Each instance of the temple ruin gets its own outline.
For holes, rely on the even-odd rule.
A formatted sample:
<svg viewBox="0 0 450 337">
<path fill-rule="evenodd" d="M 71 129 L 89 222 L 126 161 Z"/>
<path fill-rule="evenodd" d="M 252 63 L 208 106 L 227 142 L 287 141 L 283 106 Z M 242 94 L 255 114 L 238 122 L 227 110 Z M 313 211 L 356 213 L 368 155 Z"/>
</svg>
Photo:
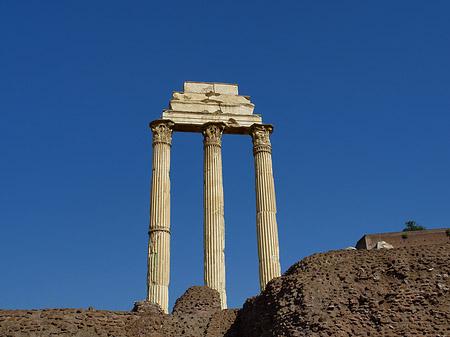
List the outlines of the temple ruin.
<svg viewBox="0 0 450 337">
<path fill-rule="evenodd" d="M 163 110 L 162 118 L 151 122 L 150 127 L 153 133 L 153 168 L 151 184 L 151 192 L 147 283 L 148 287 L 147 300 L 159 304 L 164 312 L 168 313 L 168 291 L 170 268 L 170 154 L 172 135 L 173 131 L 184 132 L 197 132 L 203 134 L 204 162 L 204 284 L 220 293 L 222 310 L 226 308 L 225 272 L 225 238 L 224 205 L 222 175 L 221 138 L 223 134 L 251 135 L 253 143 L 253 152 L 255 164 L 256 216 L 260 287 L 262 291 L 270 280 L 280 275 L 279 248 L 276 215 L 276 204 L 272 165 L 270 136 L 274 127 L 269 124 L 263 124 L 261 116 L 253 113 L 254 107 L 248 96 L 239 96 L 237 84 L 191 82 L 184 82 L 184 92 L 174 92 L 169 110 Z"/>
</svg>

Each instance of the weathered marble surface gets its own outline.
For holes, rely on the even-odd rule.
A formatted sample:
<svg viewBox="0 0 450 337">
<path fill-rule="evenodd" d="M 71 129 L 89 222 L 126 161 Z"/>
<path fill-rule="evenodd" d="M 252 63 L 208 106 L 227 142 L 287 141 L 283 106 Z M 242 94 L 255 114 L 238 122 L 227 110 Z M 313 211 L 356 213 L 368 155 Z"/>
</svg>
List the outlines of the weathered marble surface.
<svg viewBox="0 0 450 337">
<path fill-rule="evenodd" d="M 170 170 L 170 154 L 173 122 L 167 121 L 155 121 L 150 124 L 153 134 L 153 168 L 151 186 L 150 215 L 148 255 L 147 296 L 147 300 L 159 304 L 164 313 L 168 313 L 168 289 L 170 274 L 170 182 L 169 174 Z"/>
<path fill-rule="evenodd" d="M 260 115 L 253 114 L 254 104 L 250 102 L 250 96 L 238 96 L 238 86 L 234 84 L 190 82 L 185 82 L 184 88 L 184 92 L 174 92 L 169 105 L 169 110 L 163 110 L 162 119 L 168 119 L 175 123 L 174 131 L 195 132 L 201 132 L 202 125 L 209 122 L 225 123 L 227 127 L 223 133 L 249 134 L 249 128 L 256 123 L 262 123 L 262 119 Z"/>
<path fill-rule="evenodd" d="M 276 210 L 275 188 L 273 176 L 270 136 L 274 128 L 269 125 L 256 125 L 252 127 L 253 150 L 255 165 L 255 180 L 257 216 L 256 216 L 259 269 L 260 288 L 262 292 L 270 280 L 281 275 L 281 270 L 279 260 L 279 245 L 276 216 L 277 208 Z"/>
<path fill-rule="evenodd" d="M 150 123 L 154 136 L 153 168 L 148 261 L 148 300 L 160 305 L 163 311 L 167 312 L 170 257 L 170 184 L 169 178 L 171 137 L 172 131 L 193 132 L 204 133 L 204 285 L 220 292 L 222 310 L 226 308 L 225 269 L 225 235 L 221 143 L 222 134 L 232 134 L 251 135 L 254 146 L 256 201 L 257 215 L 256 219 L 260 280 L 261 291 L 271 279 L 280 276 L 279 249 L 276 216 L 275 192 L 272 167 L 271 147 L 269 137 L 273 130 L 273 125 L 263 124 L 260 115 L 253 114 L 254 106 L 248 96 L 240 96 L 236 84 L 192 82 L 185 82 L 183 92 L 174 92 L 169 109 L 163 111 L 162 118 Z"/>
<path fill-rule="evenodd" d="M 224 210 L 223 182 L 222 171 L 221 139 L 224 127 L 223 124 L 209 123 L 203 128 L 204 142 L 203 140 L 204 148 L 204 278 L 205 286 L 217 290 L 220 295 L 222 309 L 227 309 L 225 282 L 225 233 Z"/>
</svg>

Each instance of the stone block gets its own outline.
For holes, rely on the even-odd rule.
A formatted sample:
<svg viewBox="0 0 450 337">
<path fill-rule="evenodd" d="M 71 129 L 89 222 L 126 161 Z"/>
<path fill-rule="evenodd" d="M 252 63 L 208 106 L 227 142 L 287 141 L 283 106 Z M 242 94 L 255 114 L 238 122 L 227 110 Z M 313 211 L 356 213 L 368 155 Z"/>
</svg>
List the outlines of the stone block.
<svg viewBox="0 0 450 337">
<path fill-rule="evenodd" d="M 179 101 L 202 101 L 209 98 L 210 97 L 203 93 L 178 92 L 173 92 L 172 101 L 174 100 Z"/>
<path fill-rule="evenodd" d="M 201 132 L 201 126 L 206 123 L 211 122 L 223 122 L 228 126 L 244 128 L 243 130 L 232 130 L 228 129 L 224 132 L 227 133 L 248 134 L 250 127 L 254 124 L 261 124 L 262 120 L 261 115 L 252 114 L 244 115 L 240 115 L 220 113 L 194 112 L 184 111 L 164 110 L 162 118 L 170 120 L 175 123 L 175 131 L 194 132 Z"/>
<path fill-rule="evenodd" d="M 378 241 L 376 244 L 376 249 L 387 248 L 385 249 L 390 249 L 394 248 L 393 245 L 385 241 Z"/>
<path fill-rule="evenodd" d="M 228 95 L 237 96 L 238 94 L 238 88 L 237 84 L 217 83 L 193 82 L 184 82 L 184 93 L 196 93 L 203 94 L 211 92 L 218 94 L 224 95 Z"/>
<path fill-rule="evenodd" d="M 242 96 L 233 96 L 227 95 L 215 94 L 215 96 L 208 97 L 210 98 L 208 99 L 213 100 L 218 101 L 222 103 L 233 104 L 237 105 L 246 104 L 251 104 L 250 101 L 246 97 Z"/>
<path fill-rule="evenodd" d="M 170 109 L 175 111 L 190 112 L 194 113 L 199 112 L 203 112 L 214 113 L 218 111 L 220 111 L 220 107 L 218 103 L 187 102 L 185 101 L 171 101 L 170 104 Z"/>
<path fill-rule="evenodd" d="M 184 85 L 184 92 L 187 93 L 203 93 L 214 92 L 214 83 L 194 82 L 185 82 Z"/>
<path fill-rule="evenodd" d="M 191 93 L 177 92 L 173 92 L 172 101 L 182 101 L 197 102 L 208 103 L 212 102 L 221 103 L 226 103 L 239 105 L 240 104 L 251 104 L 248 96 L 234 96 L 222 94 L 205 94 Z"/>
<path fill-rule="evenodd" d="M 201 125 L 210 122 L 218 122 L 225 123 L 227 127 L 225 133 L 236 134 L 250 134 L 250 127 L 254 124 L 262 124 L 261 116 L 253 114 L 255 105 L 251 103 L 249 96 L 238 95 L 238 84 L 194 82 L 184 82 L 184 91 L 174 91 L 168 110 L 164 110 L 162 118 L 170 120 L 176 124 L 173 131 L 190 132 L 202 132 Z"/>
<path fill-rule="evenodd" d="M 237 96 L 238 94 L 238 85 L 236 84 L 216 83 L 214 83 L 214 92 L 218 94 L 230 95 Z"/>
<path fill-rule="evenodd" d="M 254 105 L 250 103 L 248 104 L 230 104 L 222 103 L 213 99 L 208 102 L 188 101 L 180 101 L 176 100 L 170 102 L 170 110 L 176 111 L 196 113 L 202 112 L 207 113 L 221 113 L 237 115 L 253 115 Z"/>
<path fill-rule="evenodd" d="M 227 114 L 246 115 L 251 115 L 253 114 L 254 106 L 253 104 L 243 104 L 239 105 L 225 104 L 220 104 L 220 107 L 222 112 Z"/>
</svg>

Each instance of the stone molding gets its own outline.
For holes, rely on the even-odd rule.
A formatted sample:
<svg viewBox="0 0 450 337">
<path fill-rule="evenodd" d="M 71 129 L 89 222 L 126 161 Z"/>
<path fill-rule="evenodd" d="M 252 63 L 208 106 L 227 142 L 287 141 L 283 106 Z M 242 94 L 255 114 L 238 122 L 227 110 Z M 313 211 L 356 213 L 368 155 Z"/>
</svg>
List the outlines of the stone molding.
<svg viewBox="0 0 450 337">
<path fill-rule="evenodd" d="M 172 121 L 168 120 L 164 120 L 158 119 L 160 120 L 155 120 L 150 123 L 150 127 L 153 133 L 153 146 L 158 143 L 163 143 L 168 145 L 171 146 L 173 127 L 175 125 Z"/>
<path fill-rule="evenodd" d="M 169 234 L 170 235 L 171 235 L 171 231 L 168 229 L 164 227 L 157 227 L 155 228 L 151 228 L 148 233 L 149 235 L 153 232 L 165 232 Z"/>
<path fill-rule="evenodd" d="M 221 139 L 223 132 L 225 128 L 225 124 L 223 123 L 205 123 L 202 129 L 202 133 L 204 137 L 203 143 L 204 147 L 212 145 L 212 146 L 216 146 L 221 147 Z"/>
<path fill-rule="evenodd" d="M 248 130 L 253 123 L 262 123 L 261 116 L 253 113 L 255 105 L 250 101 L 250 96 L 239 95 L 237 84 L 196 82 L 185 82 L 183 92 L 179 92 L 175 91 L 170 101 L 168 110 L 163 110 L 162 119 L 172 120 L 175 124 L 174 131 L 189 132 L 201 132 L 204 124 L 210 122 L 225 123 L 227 127 L 223 133 L 242 134 L 248 134 Z"/>
</svg>

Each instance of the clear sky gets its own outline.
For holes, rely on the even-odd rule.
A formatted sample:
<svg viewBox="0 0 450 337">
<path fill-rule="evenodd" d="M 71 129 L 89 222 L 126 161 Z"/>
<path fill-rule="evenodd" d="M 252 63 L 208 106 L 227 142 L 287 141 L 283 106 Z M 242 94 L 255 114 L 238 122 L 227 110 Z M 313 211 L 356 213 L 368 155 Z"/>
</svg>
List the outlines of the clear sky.
<svg viewBox="0 0 450 337">
<path fill-rule="evenodd" d="M 241 94 L 250 96 L 264 122 L 275 125 L 272 142 L 282 272 L 297 261 L 313 253 L 353 246 L 363 234 L 402 230 L 406 221 L 413 220 L 430 229 L 450 227 L 450 39 L 450 1 L 298 1 L 0 1 L 0 308 L 90 307 L 111 310 L 131 310 L 134 301 L 146 297 L 146 282 L 150 184 L 152 149 L 149 122 L 160 117 L 174 91 L 182 91 L 184 81 L 237 83 Z M 226 241 L 227 293 L 229 307 L 241 307 L 245 299 L 259 293 L 255 220 L 254 171 L 250 136 L 224 135 L 223 147 Z M 203 284 L 202 135 L 176 133 L 173 137 L 171 177 L 172 190 L 170 306 L 189 286 Z"/>
</svg>

